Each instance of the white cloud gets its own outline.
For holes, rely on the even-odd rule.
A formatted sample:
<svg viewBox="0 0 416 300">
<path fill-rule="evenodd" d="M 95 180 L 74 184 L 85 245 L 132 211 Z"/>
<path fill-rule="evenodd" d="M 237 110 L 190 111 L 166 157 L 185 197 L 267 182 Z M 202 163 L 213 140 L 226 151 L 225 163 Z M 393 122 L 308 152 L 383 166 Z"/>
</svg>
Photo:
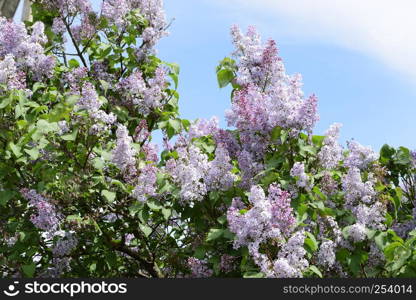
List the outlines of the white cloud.
<svg viewBox="0 0 416 300">
<path fill-rule="evenodd" d="M 416 1 L 412 0 L 234 0 L 222 1 L 217 2 L 233 7 L 234 11 L 236 7 L 240 8 L 239 13 L 251 18 L 255 15 L 266 16 L 268 26 L 274 26 L 269 17 L 278 18 L 278 24 L 284 24 L 283 28 L 278 28 L 279 31 L 294 36 L 310 39 L 318 39 L 327 43 L 331 43 L 370 55 L 377 58 L 389 66 L 404 73 L 412 80 L 416 82 Z M 265 21 L 259 19 L 260 23 Z M 261 14 L 252 14 L 256 12 Z"/>
</svg>

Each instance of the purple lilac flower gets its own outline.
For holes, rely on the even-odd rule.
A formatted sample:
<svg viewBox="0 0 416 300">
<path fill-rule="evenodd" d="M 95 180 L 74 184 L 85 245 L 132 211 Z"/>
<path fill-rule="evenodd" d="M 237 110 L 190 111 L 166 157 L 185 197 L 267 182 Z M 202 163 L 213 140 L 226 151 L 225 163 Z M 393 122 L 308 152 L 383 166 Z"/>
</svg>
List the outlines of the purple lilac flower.
<svg viewBox="0 0 416 300">
<path fill-rule="evenodd" d="M 235 265 L 236 257 L 226 254 L 225 254 L 221 256 L 220 266 L 220 270 L 224 273 L 228 273 L 234 270 L 236 267 Z"/>
<path fill-rule="evenodd" d="M 301 188 L 310 189 L 310 186 L 308 176 L 305 172 L 305 167 L 303 163 L 299 162 L 295 162 L 291 170 L 290 169 L 290 174 L 292 177 L 296 177 L 296 185 Z"/>
<path fill-rule="evenodd" d="M 149 138 L 150 134 L 149 129 L 148 131 L 147 121 L 143 119 L 144 120 L 141 120 L 135 130 L 135 135 L 134 139 L 139 143 L 143 143 L 144 142 Z"/>
<path fill-rule="evenodd" d="M 306 270 L 309 266 L 309 262 L 303 257 L 306 255 L 306 251 L 303 247 L 304 243 L 305 235 L 303 231 L 298 231 L 284 244 L 278 254 L 278 258 L 275 262 L 273 268 L 275 277 L 282 278 L 287 278 L 302 277 L 302 272 Z"/>
<path fill-rule="evenodd" d="M 364 183 L 361 178 L 361 174 L 359 169 L 355 167 L 351 167 L 348 171 L 346 175 L 343 176 L 342 181 L 342 187 L 345 194 L 345 205 L 348 209 L 360 202 L 366 203 L 368 204 L 372 202 L 376 194 L 373 187 L 373 181 L 369 180 Z"/>
<path fill-rule="evenodd" d="M 46 7 L 47 8 L 51 10 L 57 10 L 60 14 L 63 17 L 75 15 L 79 13 L 84 14 L 88 14 L 93 9 L 89 0 L 44 0 L 43 3 Z"/>
<path fill-rule="evenodd" d="M 201 278 L 210 277 L 214 274 L 212 270 L 208 268 L 207 263 L 206 261 L 197 259 L 198 258 L 190 257 L 187 261 L 188 266 L 191 271 L 191 277 L 196 278 Z"/>
<path fill-rule="evenodd" d="M 88 69 L 84 67 L 79 67 L 71 70 L 64 75 L 64 81 L 69 85 L 71 92 L 75 94 L 79 94 L 80 89 L 82 86 L 82 82 L 88 75 Z M 91 84 L 90 86 L 85 86 L 85 89 L 92 89 L 92 88 Z"/>
<path fill-rule="evenodd" d="M 57 17 L 53 19 L 52 30 L 56 35 L 63 35 L 66 31 L 66 27 L 61 17 Z"/>
<path fill-rule="evenodd" d="M 378 229 L 382 230 L 386 228 L 383 223 L 385 218 L 384 219 L 384 214 L 386 210 L 385 206 L 381 202 L 377 201 L 370 206 L 364 204 L 360 204 L 353 208 L 353 212 L 356 217 L 358 223 L 362 224 L 369 228 L 374 229 Z"/>
<path fill-rule="evenodd" d="M 215 135 L 218 130 L 218 127 L 219 121 L 217 117 L 213 117 L 209 120 L 201 119 L 195 122 L 190 126 L 188 134 L 189 139 L 191 139 L 209 135 Z"/>
<path fill-rule="evenodd" d="M 140 202 L 145 202 L 149 196 L 154 196 L 156 193 L 156 188 L 155 186 L 157 178 L 156 175 L 158 169 L 153 165 L 149 164 L 140 170 L 140 174 L 137 180 L 138 183 L 134 190 L 132 196 Z"/>
<path fill-rule="evenodd" d="M 44 33 L 44 25 L 38 21 L 32 25 L 32 34 L 29 34 L 23 24 L 16 24 L 0 16 L 0 56 L 5 57 L 9 54 L 13 56 L 17 70 L 22 71 L 27 71 L 27 70 L 33 74 L 34 79 L 39 80 L 50 77 L 52 73 L 55 63 L 55 57 L 44 55 L 44 49 L 42 45 L 46 43 L 47 39 Z"/>
<path fill-rule="evenodd" d="M 0 62 L 0 84 L 6 84 L 8 89 L 24 89 L 26 86 L 25 80 L 25 76 L 21 76 L 21 73 L 18 72 L 15 61 L 13 55 L 9 54 L 7 54 L 4 59 Z"/>
<path fill-rule="evenodd" d="M 68 232 L 64 232 L 56 242 L 54 246 L 52 248 L 52 252 L 55 257 L 61 257 L 67 255 L 74 249 L 75 249 L 78 244 L 78 240 L 75 235 L 74 233 Z M 55 232 L 55 236 L 59 235 Z"/>
<path fill-rule="evenodd" d="M 270 184 L 268 192 L 268 198 L 271 202 L 272 206 L 271 208 L 272 212 L 272 220 L 273 226 L 279 228 L 284 234 L 288 234 L 292 231 L 295 224 L 296 220 L 293 213 L 293 210 L 290 205 L 291 201 L 290 193 L 281 189 L 277 184 Z"/>
<path fill-rule="evenodd" d="M 201 201 L 207 192 L 207 188 L 203 180 L 205 178 L 209 168 L 208 157 L 200 151 L 195 145 L 191 145 L 187 148 L 183 147 L 177 150 L 179 157 L 175 163 L 169 162 L 167 170 L 170 174 L 175 182 L 181 186 L 181 201 L 186 202 Z"/>
<path fill-rule="evenodd" d="M 232 26 L 231 32 L 236 50 L 233 54 L 237 61 L 237 73 L 236 82 L 243 87 L 241 91 L 234 94 L 231 110 L 227 112 L 228 125 L 235 126 L 239 129 L 245 129 L 255 131 L 266 132 L 277 126 L 293 129 L 297 131 L 302 130 L 311 131 L 314 125 L 319 118 L 317 112 L 317 98 L 313 95 L 303 101 L 303 93 L 300 88 L 301 84 L 301 75 L 290 76 L 286 75 L 284 66 L 278 52 L 274 41 L 270 40 L 263 46 L 259 35 L 253 27 L 249 27 L 247 34 L 243 35 L 238 27 Z"/>
<path fill-rule="evenodd" d="M 113 24 L 120 28 L 124 27 L 126 23 L 125 16 L 129 13 L 131 9 L 130 4 L 131 1 L 127 0 L 105 0 L 107 1 L 103 1 L 102 8 L 102 15 L 108 19 L 111 23 L 109 24 Z"/>
<path fill-rule="evenodd" d="M 215 152 L 215 159 L 209 162 L 209 165 L 206 176 L 204 180 L 207 186 L 207 190 L 221 190 L 225 191 L 232 187 L 233 184 L 237 177 L 231 172 L 233 166 L 230 161 L 230 157 L 227 150 L 219 145 Z"/>
<path fill-rule="evenodd" d="M 30 190 L 25 188 L 20 191 L 22 195 L 25 199 L 29 201 L 30 206 L 36 208 L 36 213 L 31 215 L 30 219 L 33 224 L 38 228 L 47 232 L 54 232 L 58 228 L 60 216 L 55 207 L 50 201 L 41 195 L 34 190 Z"/>
</svg>

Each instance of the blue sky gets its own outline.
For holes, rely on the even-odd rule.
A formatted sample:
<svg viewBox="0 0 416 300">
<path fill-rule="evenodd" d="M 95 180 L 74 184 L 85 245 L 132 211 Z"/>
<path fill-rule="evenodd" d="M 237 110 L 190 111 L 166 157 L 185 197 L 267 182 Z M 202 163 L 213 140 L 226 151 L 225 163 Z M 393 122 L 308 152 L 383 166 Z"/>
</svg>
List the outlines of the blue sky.
<svg viewBox="0 0 416 300">
<path fill-rule="evenodd" d="M 341 142 L 354 138 L 364 145 L 371 145 L 376 151 L 385 143 L 395 146 L 402 145 L 416 149 L 416 141 L 413 137 L 416 126 L 415 118 L 416 106 L 416 36 L 413 32 L 416 22 L 411 14 L 416 8 L 411 0 L 390 1 L 386 0 L 313 0 L 227 0 L 165 0 L 165 9 L 169 19 L 175 18 L 170 28 L 171 34 L 160 42 L 158 49 L 159 56 L 166 61 L 179 63 L 181 67 L 179 87 L 181 116 L 189 119 L 219 117 L 222 126 L 226 126 L 224 111 L 230 106 L 230 89 L 219 89 L 216 81 L 215 68 L 219 61 L 233 51 L 228 30 L 232 24 L 238 24 L 244 29 L 249 25 L 255 25 L 264 39 L 271 38 L 276 40 L 289 74 L 302 73 L 305 95 L 315 93 L 319 98 L 320 120 L 314 133 L 321 134 L 334 122 L 342 123 Z"/>
</svg>

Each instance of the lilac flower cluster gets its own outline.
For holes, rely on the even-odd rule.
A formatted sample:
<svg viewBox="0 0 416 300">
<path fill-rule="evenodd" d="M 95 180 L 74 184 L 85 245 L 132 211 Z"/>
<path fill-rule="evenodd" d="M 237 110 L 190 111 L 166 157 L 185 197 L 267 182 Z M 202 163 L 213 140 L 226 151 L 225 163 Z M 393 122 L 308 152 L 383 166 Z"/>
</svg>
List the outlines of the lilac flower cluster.
<svg viewBox="0 0 416 300">
<path fill-rule="evenodd" d="M 392 228 L 397 234 L 399 236 L 402 238 L 406 238 L 407 237 L 409 232 L 416 229 L 416 220 L 414 219 L 408 221 L 400 223 L 397 223 L 392 226 Z"/>
<path fill-rule="evenodd" d="M 323 142 L 323 146 L 318 154 L 318 157 L 323 168 L 327 169 L 331 169 L 335 168 L 342 159 L 342 148 L 338 142 L 339 134 L 340 129 L 342 125 L 338 123 L 334 123 L 336 124 L 331 125 L 325 134 L 325 138 Z"/>
<path fill-rule="evenodd" d="M 82 82 L 88 75 L 88 69 L 84 67 L 78 67 L 71 70 L 64 75 L 64 80 L 68 85 L 70 87 L 71 93 L 76 94 L 80 94 L 80 91 L 82 87 Z M 93 88 L 90 86 L 87 87 L 91 90 Z M 87 88 L 86 86 L 85 89 Z"/>
<path fill-rule="evenodd" d="M 306 250 L 303 248 L 305 237 L 304 231 L 297 231 L 282 247 L 278 254 L 278 259 L 274 262 L 273 267 L 274 275 L 272 272 L 273 277 L 282 278 L 291 278 L 302 277 L 302 272 L 306 270 L 309 266 L 308 260 L 304 258 L 306 254 Z"/>
<path fill-rule="evenodd" d="M 350 238 L 355 242 L 360 242 L 366 239 L 366 233 L 367 233 L 365 225 L 359 223 L 355 223 L 349 227 L 348 233 Z"/>
<path fill-rule="evenodd" d="M 329 240 L 324 240 L 321 244 L 319 249 L 317 258 L 318 260 L 318 264 L 327 268 L 332 268 L 336 261 L 335 249 L 336 245 L 333 241 Z"/>
<path fill-rule="evenodd" d="M 219 121 L 217 117 L 212 117 L 210 120 L 200 119 L 195 122 L 189 127 L 188 136 L 189 139 L 197 138 L 199 137 L 211 135 L 215 135 L 219 129 Z"/>
<path fill-rule="evenodd" d="M 0 84 L 6 85 L 8 90 L 19 89 L 24 89 L 26 86 L 24 73 L 17 70 L 16 63 L 12 54 L 7 54 L 4 59 L 5 60 L 0 61 Z"/>
<path fill-rule="evenodd" d="M 88 14 L 86 13 L 91 12 L 92 8 L 91 4 L 89 0 L 43 0 L 43 4 L 49 9 L 53 10 L 57 10 L 62 17 L 73 16 L 79 13 Z"/>
<path fill-rule="evenodd" d="M 192 257 L 189 257 L 187 261 L 188 266 L 191 271 L 191 277 L 196 278 L 202 278 L 211 277 L 213 274 L 213 270 L 212 270 L 207 266 L 207 262 L 203 260 L 200 260 L 196 258 Z"/>
<path fill-rule="evenodd" d="M 345 208 L 350 209 L 356 218 L 356 223 L 349 227 L 349 236 L 354 242 L 363 241 L 366 237 L 367 228 L 374 229 L 384 229 L 384 219 L 385 205 L 375 199 L 376 193 L 373 187 L 374 183 L 373 177 L 371 173 L 368 174 L 368 181 L 362 182 L 360 169 L 355 163 L 350 166 L 347 173 L 342 179 L 342 186 L 345 193 L 344 197 L 345 201 Z M 359 166 L 363 167 L 367 164 L 362 164 L 365 160 L 361 155 L 360 159 L 353 159 L 350 161 L 360 162 Z M 351 155 L 357 157 L 356 153 Z"/>
<path fill-rule="evenodd" d="M 166 78 L 166 70 L 162 67 L 158 67 L 155 72 L 155 77 L 147 79 L 147 85 L 143 78 L 141 72 L 137 70 L 127 77 L 123 79 L 117 84 L 116 89 L 120 92 L 124 99 L 124 104 L 137 106 L 139 112 L 146 116 L 153 110 L 163 105 L 162 100 L 166 98 L 166 94 L 164 91 L 167 83 Z"/>
<path fill-rule="evenodd" d="M 142 35 L 143 45 L 137 49 L 137 55 L 139 59 L 152 52 L 152 50 L 158 40 L 167 35 L 167 30 L 166 32 L 167 25 L 165 13 L 163 9 L 163 0 L 107 0 L 103 2 L 102 9 L 102 15 L 108 19 L 110 23 L 116 26 L 121 30 L 127 26 L 128 24 L 126 17 L 131 11 L 138 9 L 139 13 L 148 21 L 147 27 L 143 30 Z"/>
<path fill-rule="evenodd" d="M 268 41 L 267 45 L 262 45 L 260 38 L 254 28 L 250 27 L 246 35 L 242 34 L 238 27 L 233 26 L 231 32 L 236 50 L 234 54 L 237 60 L 237 75 L 236 82 L 244 88 L 234 95 L 231 110 L 226 115 L 229 125 L 234 126 L 241 130 L 247 130 L 267 132 L 277 126 L 310 132 L 318 119 L 317 110 L 317 98 L 313 95 L 304 101 L 301 89 L 301 77 L 298 75 L 291 77 L 285 74 L 285 69 L 278 52 L 274 41 Z"/>
<path fill-rule="evenodd" d="M 71 258 L 69 257 L 54 257 L 52 260 L 52 266 L 47 269 L 40 277 L 49 278 L 58 278 L 62 276 L 62 274 L 70 270 L 71 269 L 70 264 Z"/>
<path fill-rule="evenodd" d="M 365 205 L 361 204 L 353 208 L 353 212 L 356 217 L 357 223 L 364 225 L 368 228 L 374 229 L 378 229 L 383 230 L 385 226 L 383 225 L 384 219 L 384 214 L 386 210 L 385 205 L 380 202 L 381 201 L 376 201 L 370 206 Z"/>
<path fill-rule="evenodd" d="M 236 257 L 226 254 L 225 254 L 221 256 L 220 264 L 220 268 L 221 272 L 226 273 L 228 273 L 234 270 L 236 267 L 235 265 Z"/>
<path fill-rule="evenodd" d="M 206 176 L 204 180 L 207 187 L 208 191 L 213 190 L 221 190 L 225 191 L 232 187 L 233 184 L 236 180 L 236 176 L 231 171 L 233 167 L 229 160 L 231 160 L 227 150 L 221 146 L 217 146 L 215 153 L 215 159 L 209 162 L 209 165 Z"/>
<path fill-rule="evenodd" d="M 255 183 L 255 177 L 258 173 L 264 169 L 264 164 L 263 166 L 262 162 L 257 161 L 251 152 L 244 150 L 240 151 L 237 156 L 238 158 L 238 162 L 242 175 L 241 181 L 241 186 L 245 188 L 249 188 L 251 185 Z"/>
<path fill-rule="evenodd" d="M 330 172 L 324 172 L 324 176 L 322 178 L 320 182 L 322 193 L 323 191 L 326 195 L 330 196 L 334 194 L 338 191 L 338 182 L 332 177 Z M 329 202 L 330 201 L 327 201 L 327 205 Z"/>
<path fill-rule="evenodd" d="M 130 3 L 131 5 L 130 0 L 105 0 L 107 1 L 103 1 L 101 14 L 105 17 L 113 24 L 120 28 L 124 27 L 126 23 L 125 16 L 130 12 L 131 8 Z"/>
<path fill-rule="evenodd" d="M 235 82 L 242 87 L 234 92 L 231 107 L 226 113 L 227 124 L 238 129 L 240 138 L 238 142 L 230 135 L 218 130 L 214 136 L 217 142 L 226 141 L 231 141 L 231 145 L 228 149 L 232 157 L 237 157 L 241 173 L 241 184 L 242 188 L 248 188 L 258 180 L 258 175 L 264 168 L 262 160 L 267 147 L 270 143 L 270 132 L 277 126 L 290 130 L 292 135 L 302 131 L 310 132 L 319 118 L 317 112 L 317 98 L 313 95 L 305 100 L 301 88 L 301 75 L 288 76 L 285 72 L 285 68 L 276 48 L 275 42 L 270 40 L 266 44 L 262 44 L 260 37 L 253 27 L 249 28 L 247 34 L 243 34 L 238 27 L 233 26 L 231 30 L 234 45 L 236 50 L 233 54 L 236 59 L 236 75 Z M 300 181 L 301 185 L 307 186 L 306 182 Z"/>
<path fill-rule="evenodd" d="M 172 177 L 175 182 L 180 184 L 181 188 L 181 199 L 185 202 L 201 201 L 208 191 L 217 190 L 226 190 L 230 188 L 236 179 L 236 176 L 231 171 L 233 167 L 230 162 L 230 158 L 227 150 L 220 145 L 216 149 L 216 156 L 214 160 L 208 162 L 208 157 L 197 147 L 191 144 L 189 147 L 179 147 L 177 150 L 179 157 L 177 160 L 170 159 L 166 165 L 166 170 Z"/>
<path fill-rule="evenodd" d="M 33 224 L 38 228 L 44 231 L 49 232 L 55 232 L 59 224 L 60 215 L 57 211 L 56 207 L 47 199 L 41 195 L 34 190 L 30 190 L 25 188 L 20 191 L 22 195 L 25 199 L 29 201 L 30 206 L 36 209 L 36 213 L 32 214 L 30 219 Z"/>
<path fill-rule="evenodd" d="M 269 195 L 266 197 L 263 189 L 258 186 L 252 186 L 248 200 L 249 200 L 251 208 L 247 210 L 239 198 L 235 198 L 227 212 L 227 218 L 230 230 L 237 235 L 234 242 L 234 247 L 248 246 L 249 251 L 254 260 L 260 267 L 265 274 L 270 277 L 300 277 L 301 273 L 308 264 L 303 258 L 306 252 L 303 248 L 303 242 L 304 236 L 303 232 L 296 232 L 282 247 L 278 255 L 278 259 L 273 263 L 263 254 L 259 252 L 261 244 L 271 239 L 283 241 L 285 235 L 289 235 L 294 230 L 295 220 L 290 203 L 290 194 L 282 190 L 274 184 L 269 187 Z"/>
<path fill-rule="evenodd" d="M 136 159 L 135 161 L 136 150 L 132 146 L 132 138 L 129 134 L 127 129 L 123 124 L 119 124 L 116 132 L 117 140 L 116 147 L 112 153 L 112 161 L 122 172 L 129 173 L 136 173 Z"/>
<path fill-rule="evenodd" d="M 74 233 L 68 232 L 61 232 L 59 233 L 55 233 L 55 236 L 60 236 L 60 237 L 52 248 L 52 252 L 55 257 L 61 257 L 69 254 L 78 244 L 78 240 L 75 235 Z"/>
<path fill-rule="evenodd" d="M 342 187 L 345 194 L 345 207 L 350 208 L 355 205 L 361 202 L 369 204 L 373 201 L 376 194 L 373 187 L 374 183 L 372 180 L 370 180 L 363 182 L 361 178 L 361 174 L 359 168 L 353 167 L 348 170 L 347 174 L 343 176 L 342 181 Z"/>
<path fill-rule="evenodd" d="M 353 168 L 355 167 L 360 169 L 364 169 L 372 162 L 378 159 L 378 155 L 369 147 L 366 147 L 353 140 L 347 143 L 349 152 L 347 156 L 344 161 L 344 164 L 346 167 Z"/>
<path fill-rule="evenodd" d="M 155 185 L 157 180 L 157 173 L 158 169 L 152 164 L 148 164 L 140 170 L 140 174 L 137 179 L 138 183 L 134 190 L 132 195 L 136 199 L 141 202 L 145 202 L 149 196 L 154 196 L 156 193 L 156 189 Z"/>
<path fill-rule="evenodd" d="M 141 120 L 135 130 L 135 134 L 134 138 L 136 142 L 141 143 L 145 142 L 148 138 L 150 135 L 150 133 L 148 129 L 147 122 L 146 120 Z"/>
<path fill-rule="evenodd" d="M 207 188 L 203 181 L 209 169 L 208 159 L 195 145 L 190 145 L 188 149 L 184 147 L 177 150 L 179 158 L 176 161 L 172 159 L 167 162 L 167 171 L 172 177 L 174 181 L 180 184 L 181 188 L 180 194 L 182 201 L 186 202 L 201 201 L 207 192 Z"/>
<path fill-rule="evenodd" d="M 303 163 L 299 162 L 295 162 L 291 170 L 290 169 L 290 174 L 291 176 L 296 178 L 296 185 L 301 188 L 305 188 L 307 190 L 311 189 L 310 188 L 310 186 L 308 176 L 305 172 L 305 167 Z"/>
<path fill-rule="evenodd" d="M 11 65 L 11 58 L 15 61 L 14 65 L 19 72 L 24 72 L 29 71 L 33 75 L 35 79 L 40 80 L 51 76 L 55 64 L 55 60 L 53 56 L 48 56 L 44 54 L 45 51 L 42 45 L 47 42 L 47 38 L 44 32 L 44 25 L 40 22 L 36 22 L 32 27 L 32 33 L 28 34 L 27 30 L 23 24 L 16 24 L 0 16 L 0 57 L 6 57 L 8 54 L 9 66 Z"/>
<path fill-rule="evenodd" d="M 105 132 L 109 130 L 109 126 L 115 123 L 116 117 L 113 113 L 109 113 L 109 114 L 102 110 L 100 110 L 102 104 L 99 100 L 99 98 L 94 86 L 89 82 L 85 82 L 82 87 L 81 96 L 75 107 L 79 110 L 86 110 L 94 122 L 97 122 L 91 127 L 90 132 L 92 134 L 97 134 L 101 132 Z"/>
</svg>

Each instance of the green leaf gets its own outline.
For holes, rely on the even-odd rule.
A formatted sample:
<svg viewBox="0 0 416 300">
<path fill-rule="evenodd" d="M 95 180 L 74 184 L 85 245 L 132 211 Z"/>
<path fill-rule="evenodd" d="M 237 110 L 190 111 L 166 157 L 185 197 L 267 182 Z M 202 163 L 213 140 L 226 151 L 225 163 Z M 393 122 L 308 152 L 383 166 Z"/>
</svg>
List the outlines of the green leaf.
<svg viewBox="0 0 416 300">
<path fill-rule="evenodd" d="M 33 93 L 34 93 L 40 89 L 42 89 L 46 87 L 45 84 L 44 84 L 40 82 L 36 82 L 36 84 L 35 82 L 32 89 Z"/>
<path fill-rule="evenodd" d="M 11 95 L 10 97 L 4 98 L 0 103 L 0 109 L 2 109 L 6 107 L 11 103 L 13 99 Z"/>
<path fill-rule="evenodd" d="M 272 141 L 277 141 L 280 137 L 282 132 L 282 128 L 278 126 L 274 127 L 271 133 L 271 137 Z"/>
<path fill-rule="evenodd" d="M 134 215 L 143 209 L 143 203 L 141 202 L 136 202 L 132 204 L 129 208 L 130 215 Z"/>
<path fill-rule="evenodd" d="M 361 264 L 362 264 L 366 261 L 367 257 L 367 255 L 365 252 L 358 250 L 360 251 L 355 252 L 352 256 L 347 258 L 348 265 L 351 271 L 355 276 L 359 274 L 361 270 Z"/>
<path fill-rule="evenodd" d="M 219 229 L 211 228 L 209 232 L 206 239 L 207 242 L 215 240 L 219 238 L 223 235 L 224 231 L 223 229 Z"/>
<path fill-rule="evenodd" d="M 312 138 L 313 145 L 314 143 L 315 145 L 320 147 L 321 146 L 323 145 L 323 142 L 325 138 L 325 136 L 323 136 L 313 135 Z"/>
<path fill-rule="evenodd" d="M 75 141 L 76 137 L 77 137 L 78 129 L 76 129 L 72 132 L 61 136 L 62 139 L 68 141 Z"/>
<path fill-rule="evenodd" d="M 167 220 L 169 219 L 169 218 L 172 214 L 172 210 L 167 208 L 162 208 L 162 213 L 166 221 Z"/>
<path fill-rule="evenodd" d="M 80 66 L 78 61 L 75 59 L 70 59 L 68 62 L 69 66 L 72 68 L 76 68 Z"/>
<path fill-rule="evenodd" d="M 205 255 L 206 251 L 205 247 L 201 246 L 200 246 L 196 248 L 193 256 L 199 259 L 203 259 Z"/>
<path fill-rule="evenodd" d="M 28 155 L 29 153 L 30 158 L 33 160 L 34 160 L 38 159 L 40 154 L 38 150 L 39 149 L 33 148 L 31 149 L 24 149 L 24 150 Z"/>
<path fill-rule="evenodd" d="M 217 78 L 220 89 L 228 85 L 234 78 L 235 77 L 234 72 L 228 69 L 223 69 L 217 72 Z"/>
<path fill-rule="evenodd" d="M 11 143 L 10 141 L 9 146 L 14 155 L 18 158 L 22 155 L 20 146 L 16 145 L 12 142 Z"/>
<path fill-rule="evenodd" d="M 312 252 L 315 252 L 318 248 L 318 244 L 316 240 L 316 239 L 313 234 L 309 232 L 305 232 L 306 236 L 304 243 L 306 247 L 307 246 Z"/>
<path fill-rule="evenodd" d="M 243 274 L 243 278 L 264 278 L 264 274 L 260 272 L 255 272 L 249 271 L 251 272 L 246 272 Z"/>
<path fill-rule="evenodd" d="M 32 263 L 28 265 L 23 265 L 22 268 L 23 273 L 28 277 L 32 278 L 35 272 L 36 267 L 34 263 Z"/>
<path fill-rule="evenodd" d="M 170 73 L 169 75 L 173 81 L 175 86 L 175 90 L 176 89 L 178 88 L 178 84 L 179 80 L 178 75 L 174 73 Z"/>
<path fill-rule="evenodd" d="M 390 159 L 391 161 L 391 157 L 392 158 L 396 151 L 394 148 L 389 146 L 390 145 L 384 144 L 386 145 L 383 145 L 380 151 L 380 159 L 381 163 L 386 164 L 387 164 Z"/>
<path fill-rule="evenodd" d="M 412 252 L 411 250 L 404 247 L 400 247 L 395 249 L 395 258 L 393 263 L 391 266 L 391 270 L 394 271 L 398 270 L 406 263 L 407 259 L 411 256 Z"/>
<path fill-rule="evenodd" d="M 0 206 L 2 206 L 4 207 L 10 199 L 12 199 L 14 195 L 14 192 L 9 190 L 3 190 L 5 191 L 0 191 Z"/>
<path fill-rule="evenodd" d="M 145 235 L 147 237 L 152 233 L 152 229 L 147 225 L 143 224 L 140 224 L 139 226 L 141 230 Z"/>
<path fill-rule="evenodd" d="M 102 190 L 101 194 L 111 203 L 112 202 L 115 200 L 116 194 L 117 193 L 106 190 Z"/>
<path fill-rule="evenodd" d="M 309 271 L 310 270 L 321 278 L 323 277 L 322 273 L 321 272 L 316 266 L 312 265 L 310 265 L 309 267 Z"/>
<path fill-rule="evenodd" d="M 399 147 L 399 148 L 395 156 L 394 157 L 394 161 L 396 164 L 403 165 L 408 165 L 411 161 L 411 159 L 410 150 L 404 147 Z"/>
<path fill-rule="evenodd" d="M 227 221 L 227 217 L 225 216 L 220 216 L 222 217 L 218 217 L 217 220 L 221 225 L 224 225 Z"/>
<path fill-rule="evenodd" d="M 163 207 L 163 206 L 153 201 L 147 201 L 146 204 L 151 210 L 156 211 L 160 211 Z"/>
<path fill-rule="evenodd" d="M 169 122 L 169 125 L 176 131 L 174 132 L 179 132 L 181 128 L 181 124 L 180 120 L 176 119 L 169 119 L 168 124 Z"/>
</svg>

